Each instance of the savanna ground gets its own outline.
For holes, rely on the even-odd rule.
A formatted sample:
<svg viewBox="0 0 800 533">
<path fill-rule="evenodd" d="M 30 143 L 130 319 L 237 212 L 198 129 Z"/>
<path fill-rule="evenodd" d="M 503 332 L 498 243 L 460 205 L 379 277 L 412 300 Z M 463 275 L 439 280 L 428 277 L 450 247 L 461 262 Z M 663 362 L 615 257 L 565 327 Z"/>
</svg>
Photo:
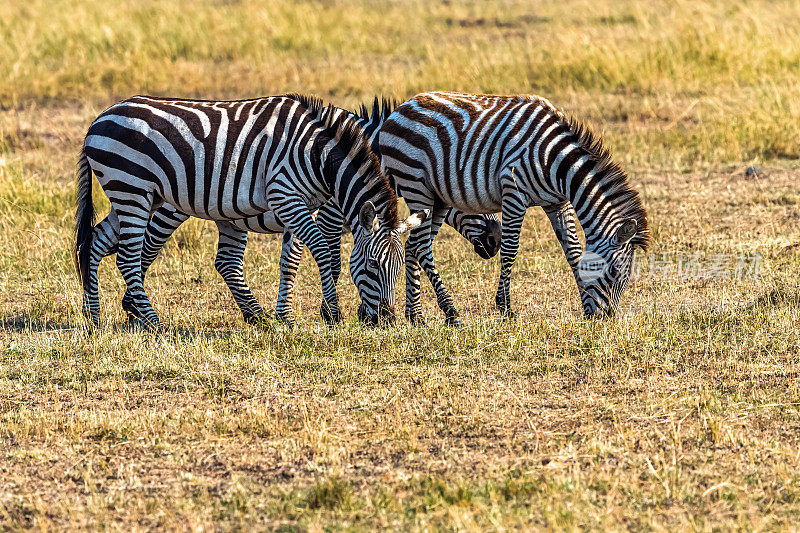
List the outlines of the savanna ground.
<svg viewBox="0 0 800 533">
<path fill-rule="evenodd" d="M 584 528 L 797 529 L 800 518 L 800 383 L 798 373 L 800 309 L 800 162 L 800 5 L 794 2 L 647 2 L 600 0 L 560 2 L 215 2 L 65 2 L 4 0 L 0 10 L 0 529 L 260 527 L 433 529 Z M 424 297 L 429 326 L 368 330 L 355 323 L 356 294 L 350 282 L 339 283 L 348 323 L 330 330 L 319 321 L 317 275 L 307 253 L 299 281 L 298 328 L 289 334 L 245 326 L 213 264 L 215 229 L 196 220 L 181 229 L 149 274 L 147 290 L 169 328 L 162 336 L 129 328 L 119 306 L 124 284 L 110 259 L 101 266 L 103 328 L 87 337 L 79 311 L 79 288 L 71 257 L 74 165 L 86 126 L 105 106 L 134 93 L 235 98 L 302 90 L 350 107 L 379 94 L 404 98 L 426 89 L 539 94 L 605 132 L 606 140 L 643 195 L 653 230 L 652 251 L 639 257 L 642 273 L 626 292 L 620 316 L 610 321 L 583 321 L 572 276 L 542 212 L 531 209 L 513 279 L 513 297 L 520 319 L 503 323 L 492 308 L 498 261 L 480 261 L 453 231 L 444 230 L 435 247 L 439 267 L 464 312 L 465 327 L 445 328 L 428 284 Z M 246 258 L 247 278 L 266 307 L 275 302 L 279 237 L 254 236 Z M 765 175 L 746 179 L 744 168 L 759 164 Z M 761 261 L 741 272 L 740 256 Z M 95 188 L 101 211 L 108 203 Z"/>
</svg>

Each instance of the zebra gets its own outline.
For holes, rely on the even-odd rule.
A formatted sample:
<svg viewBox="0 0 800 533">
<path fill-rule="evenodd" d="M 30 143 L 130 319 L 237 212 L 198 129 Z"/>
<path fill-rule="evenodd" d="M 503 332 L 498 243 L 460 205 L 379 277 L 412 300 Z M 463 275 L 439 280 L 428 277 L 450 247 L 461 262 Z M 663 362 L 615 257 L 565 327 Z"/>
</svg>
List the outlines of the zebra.
<svg viewBox="0 0 800 533">
<path fill-rule="evenodd" d="M 215 266 L 227 285 L 246 322 L 254 324 L 264 319 L 265 313 L 245 281 L 243 274 L 243 256 L 247 241 L 247 232 L 268 233 L 280 233 L 285 230 L 281 222 L 271 211 L 249 218 L 217 222 L 219 241 Z M 500 249 L 500 224 L 496 214 L 471 215 L 452 209 L 447 211 L 444 222 L 452 226 L 465 238 L 472 243 L 476 254 L 485 259 L 493 258 Z M 143 276 L 170 236 L 190 215 L 181 212 L 173 206 L 166 203 L 156 210 L 147 226 L 141 258 Z M 302 253 L 302 243 L 290 232 L 285 232 L 281 255 L 281 273 L 275 317 L 280 321 L 293 324 L 292 304 L 294 281 Z M 334 118 L 354 122 L 360 127 L 375 152 L 380 127 L 396 106 L 394 101 L 375 97 L 370 111 L 364 104 L 355 113 L 339 108 L 334 108 Z M 330 247 L 332 279 L 335 285 L 341 273 L 340 244 L 345 220 L 342 212 L 332 199 L 319 208 L 315 221 Z M 359 276 L 353 280 L 361 293 L 366 292 L 376 293 L 377 289 L 369 276 Z M 360 308 L 359 316 L 373 324 L 377 315 L 366 313 Z M 129 306 L 131 295 L 126 292 L 122 306 Z M 353 266 L 350 273 L 370 271 Z M 317 107 L 321 103 L 314 98 Z"/>
<path fill-rule="evenodd" d="M 471 214 L 501 211 L 501 266 L 495 302 L 503 317 L 514 317 L 510 299 L 510 273 L 518 250 L 521 225 L 528 206 L 543 206 L 555 231 L 578 285 L 585 317 L 612 316 L 630 276 L 635 248 L 647 249 L 649 237 L 646 213 L 638 193 L 631 186 L 627 176 L 600 139 L 587 126 L 557 110 L 548 100 L 537 96 L 509 96 L 424 92 L 399 105 L 384 123 L 379 140 L 383 170 L 411 209 L 432 208 L 432 217 L 413 230 L 406 244 L 406 278 L 418 277 L 420 267 L 425 270 L 436 292 L 437 302 L 450 325 L 459 323 L 459 314 L 436 269 L 432 252 L 433 229 L 447 205 Z M 407 292 L 406 313 L 416 318 L 420 313 L 419 292 Z M 577 236 L 576 220 L 587 235 L 585 253 Z"/>
<path fill-rule="evenodd" d="M 83 310 L 92 324 L 99 324 L 99 300 L 96 269 L 101 258 L 114 248 L 117 253 L 117 266 L 126 282 L 129 298 L 123 302 L 125 310 L 149 328 L 160 328 L 160 322 L 144 290 L 141 257 L 144 234 L 152 212 L 165 202 L 192 216 L 219 221 L 248 217 L 271 211 L 310 249 L 320 271 L 324 302 L 323 318 L 331 324 L 340 320 L 336 288 L 332 281 L 329 248 L 310 214 L 332 197 L 341 207 L 354 234 L 354 254 L 365 254 L 369 260 L 356 260 L 354 264 L 374 268 L 380 291 L 376 298 L 361 294 L 370 311 L 390 318 L 394 313 L 394 287 L 403 259 L 402 235 L 426 219 L 428 212 L 415 213 L 402 222 L 398 216 L 397 199 L 359 127 L 336 119 L 334 108 L 293 94 L 236 101 L 210 101 L 136 96 L 109 107 L 90 125 L 79 158 L 75 254 L 84 290 Z M 110 214 L 95 227 L 92 197 L 92 172 L 111 202 Z"/>
</svg>

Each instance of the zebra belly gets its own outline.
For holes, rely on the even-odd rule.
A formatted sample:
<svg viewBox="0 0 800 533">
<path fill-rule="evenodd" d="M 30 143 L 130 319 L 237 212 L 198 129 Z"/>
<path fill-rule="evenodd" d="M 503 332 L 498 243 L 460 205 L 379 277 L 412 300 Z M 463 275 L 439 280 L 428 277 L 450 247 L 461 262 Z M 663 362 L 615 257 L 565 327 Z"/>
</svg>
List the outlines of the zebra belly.
<svg viewBox="0 0 800 533">
<path fill-rule="evenodd" d="M 236 219 L 230 220 L 231 224 L 240 229 L 261 233 L 273 234 L 283 232 L 284 227 L 282 223 L 272 211 L 267 211 L 258 215 L 242 219 Z"/>
<path fill-rule="evenodd" d="M 235 205 L 236 209 L 234 209 L 234 202 L 230 199 L 224 199 L 220 205 L 216 203 L 211 205 L 206 209 L 201 201 L 200 205 L 187 206 L 181 203 L 179 199 L 171 195 L 167 191 L 163 201 L 172 205 L 177 209 L 192 216 L 209 220 L 236 220 L 247 219 L 251 217 L 256 218 L 260 215 L 269 210 L 266 199 L 263 204 L 255 204 L 253 201 L 246 204 L 240 200 Z"/>
<path fill-rule="evenodd" d="M 450 181 L 449 188 L 443 179 L 426 178 L 426 185 L 434 194 L 436 200 L 449 207 L 454 207 L 466 213 L 473 214 L 485 214 L 496 213 L 501 210 L 502 195 L 499 180 L 493 177 L 487 177 L 483 175 L 477 176 L 462 176 Z"/>
</svg>

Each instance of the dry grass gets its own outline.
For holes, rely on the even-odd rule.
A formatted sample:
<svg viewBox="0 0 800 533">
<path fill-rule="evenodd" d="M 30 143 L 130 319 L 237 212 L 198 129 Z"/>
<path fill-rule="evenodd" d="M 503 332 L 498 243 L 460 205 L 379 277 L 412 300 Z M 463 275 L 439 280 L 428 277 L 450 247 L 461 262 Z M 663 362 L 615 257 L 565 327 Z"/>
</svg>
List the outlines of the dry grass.
<svg viewBox="0 0 800 533">
<path fill-rule="evenodd" d="M 423 3 L 304 3 L 300 5 L 202 2 L 189 13 L 177 5 L 14 2 L 0 21 L 0 305 L 0 529 L 87 527 L 121 529 L 180 528 L 425 529 L 591 528 L 796 529 L 798 520 L 800 262 L 797 163 L 798 6 L 788 2 L 642 4 L 599 1 L 562 4 L 453 2 L 429 9 Z M 763 258 L 758 278 L 705 280 L 645 276 L 631 286 L 617 320 L 590 323 L 580 319 L 576 288 L 544 215 L 531 210 L 511 288 L 521 319 L 503 324 L 492 309 L 497 261 L 480 261 L 454 232 L 445 231 L 436 247 L 437 260 L 465 315 L 465 328 L 444 329 L 428 286 L 423 294 L 428 327 L 371 331 L 354 323 L 355 291 L 348 282 L 339 287 L 351 322 L 331 331 L 317 319 L 319 291 L 310 258 L 305 259 L 298 286 L 300 328 L 289 334 L 246 327 L 213 267 L 214 227 L 194 220 L 179 232 L 149 276 L 148 291 L 170 330 L 160 337 L 127 328 L 119 304 L 124 285 L 110 260 L 101 267 L 103 329 L 90 340 L 80 327 L 77 283 L 69 253 L 73 208 L 72 170 L 77 149 L 89 120 L 114 98 L 136 92 L 230 97 L 306 89 L 348 106 L 381 91 L 401 97 L 429 88 L 539 93 L 602 128 L 646 200 L 654 233 L 654 248 L 642 263 L 678 256 L 759 253 Z M 266 306 L 275 302 L 279 238 L 253 237 L 245 265 L 251 285 Z M 744 166 L 759 160 L 768 176 L 744 180 Z"/>
<path fill-rule="evenodd" d="M 723 160 L 744 161 L 796 156 L 796 140 L 800 134 L 800 26 L 800 4 L 791 0 L 736 2 L 574 0 L 566 4 L 523 0 L 431 2 L 408 0 L 377 4 L 373 1 L 289 2 L 194 2 L 190 10 L 181 2 L 144 1 L 111 3 L 32 0 L 7 2 L 0 25 L 0 101 L 6 107 L 28 106 L 32 101 L 62 106 L 64 101 L 105 103 L 139 92 L 207 97 L 238 97 L 303 90 L 350 105 L 381 92 L 403 98 L 430 88 L 503 93 L 540 93 L 604 126 L 627 160 L 673 168 Z"/>
</svg>

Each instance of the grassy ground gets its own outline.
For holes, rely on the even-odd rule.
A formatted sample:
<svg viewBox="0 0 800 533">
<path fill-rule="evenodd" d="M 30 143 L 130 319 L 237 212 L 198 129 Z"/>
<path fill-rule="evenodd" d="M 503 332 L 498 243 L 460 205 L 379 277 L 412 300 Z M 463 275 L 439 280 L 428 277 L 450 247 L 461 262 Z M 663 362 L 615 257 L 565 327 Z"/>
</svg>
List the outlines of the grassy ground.
<svg viewBox="0 0 800 533">
<path fill-rule="evenodd" d="M 486 3 L 343 2 L 301 3 L 202 2 L 187 6 L 148 1 L 129 4 L 33 1 L 8 3 L 0 20 L 0 450 L 0 528 L 89 526 L 124 529 L 265 527 L 438 529 L 577 528 L 795 529 L 800 519 L 800 359 L 800 188 L 798 184 L 800 9 L 794 2 L 652 2 Z M 464 311 L 465 327 L 445 329 L 428 286 L 423 295 L 430 326 L 372 331 L 355 324 L 355 289 L 347 282 L 339 287 L 350 322 L 329 330 L 317 318 L 319 291 L 310 257 L 299 275 L 298 329 L 290 334 L 246 327 L 213 266 L 214 226 L 194 220 L 181 230 L 151 271 L 147 290 L 170 330 L 161 337 L 127 328 L 119 306 L 124 284 L 110 260 L 101 267 L 103 329 L 91 340 L 81 328 L 78 285 L 69 250 L 74 208 L 72 174 L 81 137 L 92 117 L 117 98 L 139 92 L 233 98 L 301 89 L 349 106 L 380 93 L 403 97 L 431 88 L 539 93 L 606 132 L 606 139 L 643 194 L 653 228 L 653 250 L 639 259 L 641 274 L 625 294 L 621 316 L 605 323 L 583 321 L 572 277 L 542 212 L 531 210 L 513 280 L 513 299 L 522 317 L 515 323 L 500 323 L 492 307 L 498 264 L 478 259 L 462 239 L 446 229 L 437 244 L 436 261 Z M 265 306 L 276 299 L 278 237 L 253 237 L 246 260 L 248 279 Z M 738 276 L 739 257 L 760 254 L 759 271 Z M 709 280 L 685 268 L 692 257 L 707 275 L 716 263 L 724 277 Z M 759 163 L 767 175 L 747 180 L 744 167 Z"/>
</svg>

